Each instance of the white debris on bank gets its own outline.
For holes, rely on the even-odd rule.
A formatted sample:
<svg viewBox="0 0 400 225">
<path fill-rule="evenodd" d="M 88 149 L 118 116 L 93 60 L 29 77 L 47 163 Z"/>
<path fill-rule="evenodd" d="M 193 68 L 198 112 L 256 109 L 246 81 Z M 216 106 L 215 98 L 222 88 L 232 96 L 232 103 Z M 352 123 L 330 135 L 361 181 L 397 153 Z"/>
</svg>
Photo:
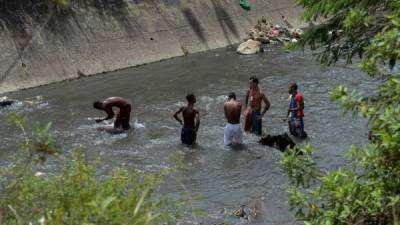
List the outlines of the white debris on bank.
<svg viewBox="0 0 400 225">
<path fill-rule="evenodd" d="M 267 21 L 264 17 L 252 28 L 248 31 L 248 35 L 244 40 L 244 42 L 239 45 L 237 49 L 237 54 L 254 54 L 263 51 L 262 45 L 271 44 L 276 44 L 288 42 L 297 42 L 300 37 L 304 34 L 304 31 L 298 28 L 293 28 L 288 22 L 284 16 L 281 17 L 285 25 L 282 26 L 278 24 L 274 25 Z"/>
<path fill-rule="evenodd" d="M 260 42 L 256 40 L 250 39 L 240 44 L 237 49 L 237 53 L 242 54 L 248 55 L 249 54 L 254 54 L 260 52 L 260 50 L 261 42 Z"/>
</svg>

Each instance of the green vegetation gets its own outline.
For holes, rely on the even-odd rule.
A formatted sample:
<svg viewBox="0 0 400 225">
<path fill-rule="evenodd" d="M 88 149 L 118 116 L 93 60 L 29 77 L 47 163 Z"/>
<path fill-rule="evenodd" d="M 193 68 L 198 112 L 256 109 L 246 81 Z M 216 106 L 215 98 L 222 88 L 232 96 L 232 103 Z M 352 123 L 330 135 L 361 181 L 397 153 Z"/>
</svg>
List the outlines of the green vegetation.
<svg viewBox="0 0 400 225">
<path fill-rule="evenodd" d="M 64 9 L 68 8 L 70 4 L 70 0 L 48 0 L 52 3 L 59 9 Z"/>
<path fill-rule="evenodd" d="M 11 114 L 10 118 L 22 131 L 24 138 L 20 154 L 12 156 L 12 164 L 7 167 L 0 168 L 0 187 L 1 191 L 0 212 L 0 224 L 14 225 L 34 224 L 49 224 L 53 225 L 60 224 L 84 224 L 88 225 L 101 224 L 107 225 L 116 224 L 135 224 L 139 225 L 160 224 L 171 224 L 178 216 L 177 212 L 180 206 L 184 205 L 186 201 L 171 201 L 156 192 L 166 175 L 173 171 L 164 171 L 159 174 L 149 175 L 139 171 L 129 172 L 123 169 L 116 169 L 105 175 L 98 175 L 96 163 L 89 163 L 79 149 L 74 150 L 66 156 L 61 155 L 61 148 L 54 143 L 50 130 L 51 122 L 45 126 L 32 126 L 28 123 L 26 118 L 22 118 L 17 114 Z M 49 163 L 57 168 L 51 168 L 51 173 L 44 173 L 45 168 L 44 163 Z"/>
<path fill-rule="evenodd" d="M 341 102 L 345 111 L 350 111 L 368 119 L 371 130 L 370 137 L 371 143 L 364 147 L 352 147 L 345 156 L 348 164 L 334 171 L 321 171 L 318 167 L 316 157 L 311 146 L 307 146 L 302 149 L 304 156 L 295 157 L 294 150 L 281 159 L 281 165 L 290 181 L 289 193 L 291 206 L 296 210 L 297 217 L 307 225 L 316 224 L 378 224 L 384 225 L 391 224 L 400 225 L 400 83 L 397 62 L 400 55 L 400 0 L 298 0 L 299 4 L 304 7 L 304 20 L 311 22 L 320 21 L 307 31 L 303 39 L 298 43 L 297 47 L 305 47 L 310 46 L 318 56 L 321 62 L 328 65 L 337 61 L 343 57 L 350 64 L 355 55 L 362 58 L 359 68 L 370 76 L 378 80 L 380 84 L 377 92 L 367 95 L 353 91 L 349 91 L 346 87 L 338 86 L 331 94 L 332 100 L 337 100 Z"/>
</svg>

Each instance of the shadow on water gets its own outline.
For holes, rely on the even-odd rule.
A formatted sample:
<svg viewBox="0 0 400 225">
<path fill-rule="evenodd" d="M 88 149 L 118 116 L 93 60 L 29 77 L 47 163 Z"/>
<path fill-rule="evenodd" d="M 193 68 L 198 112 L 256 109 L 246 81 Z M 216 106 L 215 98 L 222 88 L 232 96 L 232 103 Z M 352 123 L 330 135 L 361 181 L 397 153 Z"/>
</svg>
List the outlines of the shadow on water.
<svg viewBox="0 0 400 225">
<path fill-rule="evenodd" d="M 248 150 L 248 147 L 244 144 L 234 143 L 226 147 L 227 148 L 230 150 L 235 151 L 241 151 Z"/>
</svg>

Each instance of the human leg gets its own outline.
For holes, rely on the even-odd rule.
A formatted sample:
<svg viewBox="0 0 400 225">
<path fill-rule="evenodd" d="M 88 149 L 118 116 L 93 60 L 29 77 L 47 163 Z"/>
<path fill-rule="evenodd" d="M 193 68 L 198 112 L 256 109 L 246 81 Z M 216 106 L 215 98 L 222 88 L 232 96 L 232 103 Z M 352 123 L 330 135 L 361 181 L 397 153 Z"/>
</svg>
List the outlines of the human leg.
<svg viewBox="0 0 400 225">
<path fill-rule="evenodd" d="M 243 144 L 243 132 L 241 128 L 241 125 L 239 124 L 235 126 L 234 138 L 235 142 L 239 144 Z"/>
<path fill-rule="evenodd" d="M 258 111 L 253 111 L 252 114 L 252 132 L 255 133 L 255 134 L 260 136 L 262 133 L 262 121 L 257 119 L 259 118 L 258 117 L 262 114 Z"/>
<path fill-rule="evenodd" d="M 116 116 L 116 118 L 114 122 L 114 128 L 118 128 L 120 127 L 122 123 L 123 117 L 121 110 L 120 109 Z"/>
<path fill-rule="evenodd" d="M 230 145 L 232 143 L 232 139 L 233 139 L 231 127 L 230 128 L 229 124 L 227 124 L 224 129 L 224 145 Z"/>
<path fill-rule="evenodd" d="M 124 130 L 130 129 L 130 120 L 131 106 L 129 103 L 128 105 L 124 107 L 122 114 L 123 114 L 122 119 L 122 126 Z"/>
<path fill-rule="evenodd" d="M 194 144 L 196 136 L 196 134 L 193 128 L 187 126 L 183 126 L 181 133 L 181 140 L 183 144 L 191 145 Z"/>
</svg>

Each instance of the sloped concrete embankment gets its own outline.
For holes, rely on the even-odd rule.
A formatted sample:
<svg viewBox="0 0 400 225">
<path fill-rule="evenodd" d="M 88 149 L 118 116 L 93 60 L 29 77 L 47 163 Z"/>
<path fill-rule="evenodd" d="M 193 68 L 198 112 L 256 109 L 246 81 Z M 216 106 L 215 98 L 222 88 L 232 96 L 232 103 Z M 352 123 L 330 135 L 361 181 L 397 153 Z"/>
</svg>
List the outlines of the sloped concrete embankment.
<svg viewBox="0 0 400 225">
<path fill-rule="evenodd" d="M 6 1 L 2 7 L 0 14 L 0 93 L 3 93 L 69 79 L 106 72 L 157 61 L 186 54 L 222 47 L 239 42 L 246 36 L 246 32 L 263 16 L 273 23 L 282 23 L 280 15 L 285 15 L 288 21 L 295 26 L 299 25 L 301 9 L 295 6 L 294 0 L 251 0 L 252 11 L 245 11 L 239 5 L 237 0 L 75 0 L 68 10 L 61 12 L 52 10 L 39 0 L 31 5 L 21 7 L 13 1 Z"/>
</svg>

